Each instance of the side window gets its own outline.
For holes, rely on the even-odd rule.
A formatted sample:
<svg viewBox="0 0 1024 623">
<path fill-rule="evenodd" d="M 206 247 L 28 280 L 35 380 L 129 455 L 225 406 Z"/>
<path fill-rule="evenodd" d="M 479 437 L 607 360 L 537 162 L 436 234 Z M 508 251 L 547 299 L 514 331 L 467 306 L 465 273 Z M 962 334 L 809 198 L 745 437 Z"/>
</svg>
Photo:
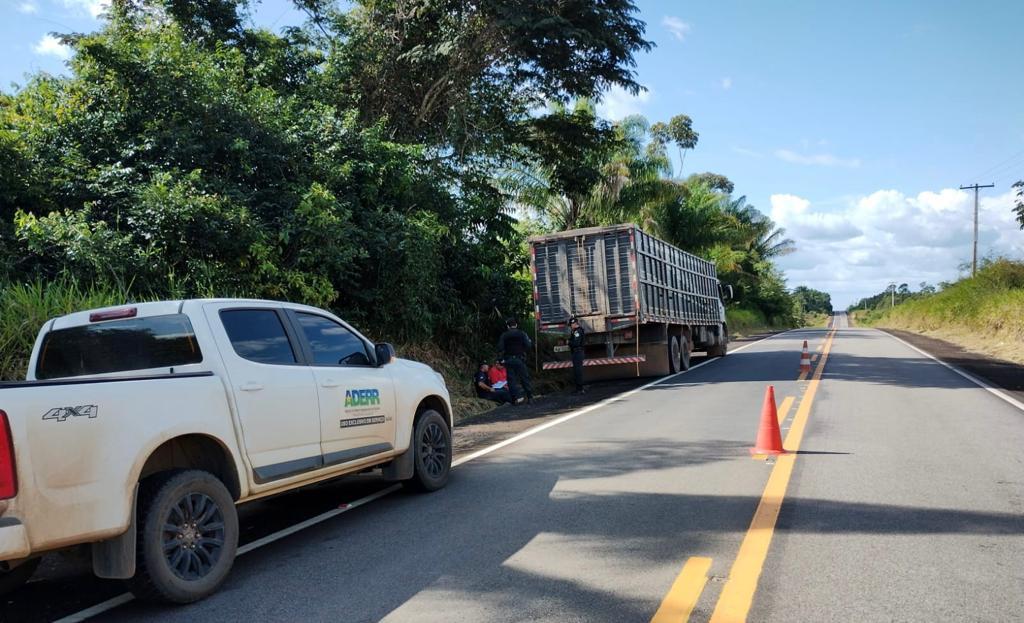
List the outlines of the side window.
<svg viewBox="0 0 1024 623">
<path fill-rule="evenodd" d="M 365 343 L 345 327 L 327 318 L 313 314 L 299 312 L 295 315 L 303 333 L 310 344 L 313 357 L 313 365 L 370 365 L 370 360 L 367 354 Z"/>
<path fill-rule="evenodd" d="M 224 310 L 220 312 L 220 317 L 233 348 L 239 356 L 252 361 L 267 364 L 295 364 L 297 359 L 277 312 L 271 309 L 261 310 L 243 309 L 241 310 Z"/>
</svg>

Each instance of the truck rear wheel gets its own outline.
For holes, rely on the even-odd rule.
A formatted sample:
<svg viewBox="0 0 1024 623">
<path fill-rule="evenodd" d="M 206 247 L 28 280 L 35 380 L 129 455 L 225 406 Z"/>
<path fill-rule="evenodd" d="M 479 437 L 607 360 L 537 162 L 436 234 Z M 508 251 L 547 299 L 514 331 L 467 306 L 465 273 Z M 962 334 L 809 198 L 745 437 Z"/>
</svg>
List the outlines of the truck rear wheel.
<svg viewBox="0 0 1024 623">
<path fill-rule="evenodd" d="M 680 371 L 682 356 L 680 342 L 679 338 L 676 336 L 669 337 L 668 354 L 668 359 L 669 363 L 668 370 L 668 374 L 674 374 Z"/>
<path fill-rule="evenodd" d="M 686 335 L 683 335 L 681 341 L 681 356 L 680 369 L 683 371 L 689 370 L 691 362 L 692 348 L 689 339 Z"/>
<path fill-rule="evenodd" d="M 452 455 L 452 437 L 446 421 L 437 411 L 430 409 L 422 412 L 414 428 L 412 441 L 414 453 L 414 472 L 412 478 L 402 482 L 406 487 L 422 492 L 431 492 L 443 488 L 447 483 L 451 469 Z"/>
<path fill-rule="evenodd" d="M 233 564 L 237 547 L 239 529 L 234 501 L 223 483 L 210 473 L 199 470 L 175 470 L 157 474 L 142 481 L 139 491 L 136 576 L 129 581 L 132 592 L 141 599 L 180 604 L 196 601 L 214 592 L 225 579 Z"/>
<path fill-rule="evenodd" d="M 707 353 L 709 357 L 723 357 L 727 355 L 728 341 L 728 333 L 723 331 L 723 333 L 720 337 L 720 342 L 709 348 Z"/>
<path fill-rule="evenodd" d="M 0 595 L 6 595 L 21 587 L 30 579 L 40 564 L 41 558 L 37 557 L 20 564 L 12 569 L 5 571 L 0 571 Z"/>
</svg>

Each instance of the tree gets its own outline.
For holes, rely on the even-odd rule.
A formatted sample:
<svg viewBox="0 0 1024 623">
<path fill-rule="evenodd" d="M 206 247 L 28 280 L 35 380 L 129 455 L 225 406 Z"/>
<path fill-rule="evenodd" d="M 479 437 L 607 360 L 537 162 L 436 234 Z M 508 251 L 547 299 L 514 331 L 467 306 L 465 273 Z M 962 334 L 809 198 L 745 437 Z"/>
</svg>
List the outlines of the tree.
<svg viewBox="0 0 1024 623">
<path fill-rule="evenodd" d="M 673 116 L 667 124 L 660 122 L 656 123 L 651 126 L 652 139 L 663 146 L 671 142 L 675 144 L 679 152 L 680 162 L 679 174 L 682 173 L 686 150 L 694 148 L 698 144 L 699 134 L 693 129 L 691 117 L 683 114 Z"/>
<path fill-rule="evenodd" d="M 1013 209 L 1016 215 L 1016 219 L 1022 229 L 1024 229 L 1024 179 L 1015 183 L 1012 187 L 1017 189 L 1016 197 L 1017 197 L 1015 205 Z"/>
<path fill-rule="evenodd" d="M 710 189 L 728 194 L 731 194 L 734 190 L 734 185 L 732 181 L 724 175 L 708 172 L 692 174 L 686 180 L 687 183 L 705 183 Z"/>
<path fill-rule="evenodd" d="M 833 309 L 829 294 L 806 286 L 799 286 L 793 290 L 793 295 L 798 301 L 803 310 L 807 312 L 814 312 L 826 314 L 831 314 Z"/>
</svg>

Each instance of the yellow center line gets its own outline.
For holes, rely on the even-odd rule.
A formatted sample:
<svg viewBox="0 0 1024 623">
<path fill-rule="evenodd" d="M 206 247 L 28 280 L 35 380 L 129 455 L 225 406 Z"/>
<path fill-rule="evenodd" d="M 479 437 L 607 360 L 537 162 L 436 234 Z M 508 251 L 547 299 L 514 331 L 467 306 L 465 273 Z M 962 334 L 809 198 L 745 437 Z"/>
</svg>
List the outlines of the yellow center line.
<svg viewBox="0 0 1024 623">
<path fill-rule="evenodd" d="M 801 401 L 784 444 L 789 453 L 778 456 L 748 530 L 744 538 L 711 618 L 710 623 L 740 623 L 746 621 L 757 587 L 759 579 L 772 539 L 776 523 L 788 485 L 817 389 L 835 334 L 832 328 L 825 341 L 821 359 L 816 368 L 807 390 Z"/>
<path fill-rule="evenodd" d="M 708 579 L 708 573 L 713 559 L 705 557 L 691 557 L 687 561 L 652 619 L 650 623 L 681 623 L 687 621 L 701 594 Z"/>
<path fill-rule="evenodd" d="M 802 381 L 806 380 L 808 373 L 807 371 L 802 371 L 804 372 L 801 372 L 797 380 Z"/>
<path fill-rule="evenodd" d="M 795 399 L 793 396 L 787 396 L 782 402 L 777 412 L 778 417 L 778 421 L 780 425 L 784 422 L 793 403 Z"/>
</svg>

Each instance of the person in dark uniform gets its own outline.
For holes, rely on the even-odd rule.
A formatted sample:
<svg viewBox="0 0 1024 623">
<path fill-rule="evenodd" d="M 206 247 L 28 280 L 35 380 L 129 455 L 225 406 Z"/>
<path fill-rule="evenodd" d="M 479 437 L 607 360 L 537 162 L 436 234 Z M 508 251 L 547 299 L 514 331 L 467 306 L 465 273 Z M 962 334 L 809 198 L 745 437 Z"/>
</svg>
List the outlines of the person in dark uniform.
<svg viewBox="0 0 1024 623">
<path fill-rule="evenodd" d="M 533 388 L 528 368 L 526 364 L 526 354 L 532 346 L 532 342 L 527 334 L 518 328 L 518 324 L 515 319 L 511 318 L 506 321 L 507 330 L 500 336 L 497 347 L 499 357 L 504 359 L 508 375 L 508 385 L 513 401 L 517 404 L 521 402 L 524 397 L 527 401 L 531 401 L 533 397 Z"/>
<path fill-rule="evenodd" d="M 585 390 L 583 382 L 584 342 L 585 332 L 575 316 L 570 319 L 570 331 L 569 344 L 573 367 L 573 374 L 575 386 L 575 394 L 583 394 Z"/>
</svg>

